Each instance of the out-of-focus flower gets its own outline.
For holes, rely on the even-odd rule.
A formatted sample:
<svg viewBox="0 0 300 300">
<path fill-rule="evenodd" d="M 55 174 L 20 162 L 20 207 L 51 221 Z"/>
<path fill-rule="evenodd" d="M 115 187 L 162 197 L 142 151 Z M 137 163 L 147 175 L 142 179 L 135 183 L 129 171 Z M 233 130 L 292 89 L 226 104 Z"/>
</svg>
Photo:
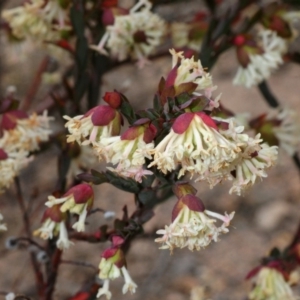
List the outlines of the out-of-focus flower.
<svg viewBox="0 0 300 300">
<path fill-rule="evenodd" d="M 263 15 L 261 19 L 261 23 L 262 23 L 264 27 L 277 33 L 278 36 L 282 38 L 285 42 L 287 47 L 292 42 L 297 38 L 298 34 L 295 24 L 299 22 L 300 18 L 300 12 L 295 10 L 293 11 L 283 4 L 274 2 L 264 7 L 263 11 Z"/>
<path fill-rule="evenodd" d="M 60 211 L 61 205 L 54 205 L 46 209 L 43 216 L 42 221 L 42 226 L 38 229 L 34 231 L 34 236 L 39 236 L 43 239 L 51 239 L 56 236 L 58 237 L 56 244 L 57 248 L 62 250 L 67 249 L 73 244 L 69 239 L 67 230 L 65 222 L 66 220 L 66 213 Z"/>
<path fill-rule="evenodd" d="M 137 285 L 132 280 L 126 267 L 126 263 L 125 259 L 124 254 L 120 247 L 124 240 L 117 236 L 113 236 L 113 245 L 111 248 L 107 249 L 102 253 L 102 257 L 99 266 L 100 272 L 98 277 L 104 281 L 103 287 L 99 289 L 97 294 L 97 298 L 102 297 L 100 296 L 105 295 L 107 299 L 111 299 L 111 293 L 109 290 L 109 284 L 110 280 L 114 280 L 122 275 L 124 277 L 125 283 L 122 289 L 123 294 L 127 293 L 129 290 L 131 294 L 136 292 Z"/>
<path fill-rule="evenodd" d="M 118 135 L 120 132 L 122 122 L 122 118 L 120 113 L 114 108 L 110 106 L 100 105 L 95 107 L 88 111 L 85 115 L 81 115 L 71 118 L 68 116 L 64 116 L 64 118 L 69 121 L 65 125 L 70 133 L 67 138 L 67 142 L 72 142 L 77 141 L 79 144 L 86 145 L 90 143 L 99 142 L 101 139 Z"/>
<path fill-rule="evenodd" d="M 130 57 L 133 59 L 137 59 L 139 64 L 141 67 L 145 64 L 147 56 L 153 53 L 156 47 L 161 43 L 162 39 L 166 32 L 166 23 L 158 16 L 150 11 L 152 4 L 147 0 L 141 0 L 133 7 L 132 7 L 128 14 L 119 14 L 112 16 L 112 20 L 106 28 L 106 32 L 97 46 L 91 46 L 91 48 L 103 54 L 108 55 L 108 54 L 120 61 L 124 60 Z M 104 49 L 107 48 L 108 52 Z"/>
<path fill-rule="evenodd" d="M 300 144 L 300 125 L 298 115 L 295 111 L 287 108 L 282 108 L 278 109 L 274 109 L 269 113 L 258 117 L 250 122 L 251 127 L 261 134 L 262 138 L 270 145 L 277 145 L 284 150 L 291 156 L 296 152 Z"/>
<path fill-rule="evenodd" d="M 71 2 L 67 0 L 66 1 L 52 0 L 47 1 L 41 0 L 32 0 L 25 3 L 21 6 L 2 11 L 2 16 L 5 21 L 8 22 L 14 36 L 20 39 L 30 38 L 36 41 L 52 41 L 59 40 L 63 30 L 68 30 L 71 28 L 67 24 L 69 21 L 69 9 Z"/>
<path fill-rule="evenodd" d="M 193 176 L 194 174 L 199 175 L 205 174 L 207 171 L 212 170 L 215 172 L 234 161 L 238 156 L 240 149 L 236 144 L 220 134 L 218 129 L 212 118 L 202 112 L 197 113 L 184 113 L 175 120 L 169 134 L 157 145 L 153 151 L 154 155 L 154 159 L 150 166 L 155 166 L 164 173 L 174 170 L 180 165 L 179 177 L 184 175 L 188 171 Z"/>
<path fill-rule="evenodd" d="M 76 176 L 84 171 L 93 167 L 97 164 L 97 159 L 95 155 L 94 154 L 93 149 L 89 146 L 80 146 L 76 143 L 71 143 L 67 145 L 69 145 L 68 152 L 70 156 L 71 159 L 69 168 L 67 173 L 66 176 L 67 185 L 70 186 Z"/>
<path fill-rule="evenodd" d="M 13 181 L 14 178 L 19 174 L 21 170 L 27 166 L 29 162 L 34 158 L 32 157 L 28 157 L 28 152 L 20 150 L 21 151 L 14 151 L 9 149 L 5 151 L 2 147 L 4 147 L 6 140 L 2 138 L 0 139 L 0 179 L 1 177 L 0 186 L 0 194 L 4 192 L 4 189 L 9 187 Z"/>
<path fill-rule="evenodd" d="M 203 38 L 206 32 L 208 27 L 208 23 L 204 19 L 205 15 L 201 13 L 201 17 L 197 16 L 195 18 L 192 22 L 185 22 L 187 23 L 180 22 L 176 22 L 172 23 L 170 28 L 173 46 L 180 49 L 185 48 L 190 49 L 195 51 L 199 51 L 202 43 Z"/>
<path fill-rule="evenodd" d="M 48 197 L 48 201 L 45 204 L 46 206 L 51 207 L 58 205 L 61 205 L 59 209 L 63 213 L 68 212 L 79 215 L 79 218 L 77 222 L 73 224 L 72 228 L 80 232 L 85 230 L 85 220 L 89 211 L 93 207 L 94 195 L 92 187 L 88 184 L 78 184 L 67 191 L 62 197 L 58 198 L 51 196 Z"/>
<path fill-rule="evenodd" d="M 3 217 L 1 213 L 0 214 L 0 231 L 6 231 L 7 229 L 7 228 L 6 224 L 2 223 L 3 219 Z"/>
<path fill-rule="evenodd" d="M 234 212 L 228 215 L 226 212 L 224 216 L 210 211 L 206 210 L 201 200 L 194 195 L 188 194 L 181 197 L 175 205 L 172 214 L 172 222 L 169 226 L 165 226 L 165 229 L 158 230 L 157 233 L 163 236 L 154 241 L 163 245 L 159 249 L 168 249 L 172 252 L 176 248 L 183 248 L 188 247 L 190 251 L 196 250 L 198 251 L 208 246 L 213 241 L 217 242 L 218 238 L 221 233 L 227 233 L 230 222 L 234 216 Z M 222 220 L 223 224 L 219 227 L 215 226 L 216 219 Z"/>
<path fill-rule="evenodd" d="M 15 298 L 15 294 L 11 292 L 9 293 L 5 296 L 5 300 L 14 300 Z"/>
<path fill-rule="evenodd" d="M 261 267 L 260 269 L 254 278 L 255 285 L 253 289 L 248 296 L 250 300 L 294 300 L 299 299 L 293 293 L 293 291 L 281 272 L 275 268 L 271 268 L 266 266 L 267 267 Z"/>
<path fill-rule="evenodd" d="M 283 39 L 277 36 L 276 32 L 269 30 L 260 30 L 257 35 L 259 40 L 255 41 L 253 37 L 249 35 L 237 35 L 233 43 L 236 45 L 237 56 L 240 66 L 236 75 L 233 81 L 234 84 L 238 85 L 242 85 L 248 88 L 261 82 L 269 77 L 273 71 L 277 69 L 279 65 L 283 63 L 282 55 L 286 52 L 286 45 Z"/>
<path fill-rule="evenodd" d="M 55 118 L 47 116 L 47 111 L 44 111 L 43 115 L 38 115 L 34 113 L 29 116 L 23 111 L 16 110 L 14 111 L 10 111 L 2 115 L 1 128 L 3 132 L 3 138 L 6 142 L 8 146 L 11 151 L 19 150 L 26 151 L 30 152 L 31 151 L 39 150 L 39 144 L 42 142 L 48 141 L 50 135 L 52 131 L 49 127 L 49 122 Z"/>
<path fill-rule="evenodd" d="M 121 176 L 134 178 L 136 181 L 141 182 L 143 176 L 152 174 L 151 171 L 142 169 L 145 162 L 145 158 L 151 159 L 151 154 L 154 147 L 153 139 L 154 139 L 156 132 L 156 128 L 151 124 L 147 123 L 140 125 L 132 126 L 120 136 L 104 138 L 101 139 L 99 143 L 95 143 L 94 146 L 95 151 L 99 157 L 99 159 L 115 165 L 117 164 L 117 168 L 112 168 L 108 167 L 108 169 L 116 173 Z"/>
</svg>

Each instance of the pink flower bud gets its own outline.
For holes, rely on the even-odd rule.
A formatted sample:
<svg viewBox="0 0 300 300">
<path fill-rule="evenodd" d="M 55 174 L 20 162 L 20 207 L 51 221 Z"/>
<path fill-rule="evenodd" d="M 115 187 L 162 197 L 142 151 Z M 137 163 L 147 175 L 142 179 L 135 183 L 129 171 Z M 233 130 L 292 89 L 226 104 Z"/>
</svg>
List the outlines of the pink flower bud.
<svg viewBox="0 0 300 300">
<path fill-rule="evenodd" d="M 19 119 L 24 119 L 28 118 L 27 112 L 26 114 L 25 112 L 18 110 L 13 110 L 15 111 L 10 111 L 6 113 L 3 114 L 1 124 L 1 128 L 5 130 L 10 130 L 15 128 Z"/>
<path fill-rule="evenodd" d="M 120 93 L 116 92 L 106 92 L 103 98 L 103 100 L 109 104 L 110 106 L 111 107 L 116 109 L 117 108 L 121 105 L 121 97 Z"/>
<path fill-rule="evenodd" d="M 6 160 L 8 157 L 7 153 L 2 149 L 0 149 L 0 162 L 2 160 Z"/>
<path fill-rule="evenodd" d="M 79 184 L 69 189 L 68 192 L 63 195 L 63 197 L 66 197 L 72 194 L 76 203 L 77 204 L 81 204 L 86 203 L 94 198 L 94 195 L 92 187 L 88 184 Z"/>
<path fill-rule="evenodd" d="M 175 205 L 172 212 L 172 222 L 174 221 L 179 214 L 182 209 L 186 207 L 187 208 L 192 211 L 199 212 L 204 212 L 205 210 L 204 204 L 202 202 L 199 198 L 193 195 L 189 194 L 190 195 L 186 195 L 180 198 Z"/>
</svg>

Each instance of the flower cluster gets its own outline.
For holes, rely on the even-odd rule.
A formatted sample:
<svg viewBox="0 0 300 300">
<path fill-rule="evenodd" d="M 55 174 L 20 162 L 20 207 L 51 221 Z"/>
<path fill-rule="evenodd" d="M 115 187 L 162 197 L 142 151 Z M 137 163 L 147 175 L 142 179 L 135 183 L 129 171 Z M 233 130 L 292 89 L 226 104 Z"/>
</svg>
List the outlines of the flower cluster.
<svg viewBox="0 0 300 300">
<path fill-rule="evenodd" d="M 127 59 L 129 57 L 138 60 L 139 64 L 141 67 L 145 64 L 147 56 L 151 54 L 160 43 L 166 31 L 166 26 L 164 21 L 157 15 L 150 11 L 152 4 L 147 0 L 141 0 L 128 12 L 125 10 L 115 9 L 116 15 L 113 15 L 113 11 L 110 12 L 111 18 L 105 23 L 109 24 L 106 28 L 106 32 L 97 46 L 92 46 L 90 47 L 101 53 L 106 55 L 110 54 L 114 58 L 120 61 Z M 108 49 L 109 53 L 105 50 L 105 46 Z"/>
<path fill-rule="evenodd" d="M 237 57 L 240 65 L 236 75 L 233 81 L 234 84 L 238 85 L 242 85 L 249 88 L 250 87 L 258 84 L 269 77 L 273 71 L 277 69 L 279 65 L 283 63 L 282 55 L 287 51 L 287 46 L 283 39 L 278 36 L 276 32 L 269 30 L 260 30 L 257 35 L 257 40 L 251 35 L 239 35 L 235 37 L 234 43 L 236 46 Z"/>
<path fill-rule="evenodd" d="M 189 190 L 187 193 L 180 192 L 179 199 L 175 205 L 172 214 L 172 222 L 169 226 L 165 226 L 165 229 L 158 230 L 157 233 L 163 236 L 154 241 L 163 245 L 159 249 L 168 249 L 172 252 L 174 248 L 183 248 L 187 247 L 190 251 L 196 250 L 198 251 L 208 246 L 213 241 L 217 242 L 220 234 L 229 232 L 228 227 L 234 215 L 234 213 L 222 215 L 206 210 L 201 200 L 192 193 L 191 195 Z M 218 228 L 215 224 L 217 218 L 222 221 L 222 225 Z M 183 187 L 179 187 L 179 189 L 186 189 L 185 184 Z"/>
<path fill-rule="evenodd" d="M 297 150 L 300 143 L 300 137 L 299 133 L 300 129 L 300 124 L 298 120 L 297 112 L 287 108 L 280 108 L 278 109 L 274 109 L 267 114 L 262 115 L 250 121 L 251 127 L 261 134 L 263 139 L 270 145 L 277 145 L 281 148 L 285 150 L 290 156 L 294 155 Z"/>
<path fill-rule="evenodd" d="M 49 196 L 48 201 L 44 204 L 49 207 L 46 210 L 42 219 L 42 227 L 34 232 L 34 234 L 39 236 L 44 239 L 50 239 L 59 234 L 59 238 L 56 244 L 59 249 L 67 249 L 73 243 L 69 241 L 66 225 L 67 212 L 78 215 L 78 221 L 73 224 L 72 228 L 79 232 L 85 231 L 85 220 L 89 211 L 90 211 L 93 205 L 94 195 L 91 185 L 85 184 L 80 184 L 71 188 L 61 197 Z"/>
<path fill-rule="evenodd" d="M 2 136 L 0 139 L 0 173 L 2 179 L 0 185 L 0 193 L 5 188 L 9 187 L 14 177 L 16 177 L 23 168 L 26 167 L 33 157 L 28 155 L 33 151 L 39 150 L 39 144 L 44 141 L 48 141 L 50 133 L 52 132 L 49 128 L 49 122 L 53 118 L 47 116 L 47 111 L 41 116 L 34 113 L 29 116 L 24 112 L 19 110 L 15 110 L 4 113 L 2 116 L 1 125 Z"/>
<path fill-rule="evenodd" d="M 69 10 L 71 1 L 67 0 L 62 1 L 58 0 L 51 0 L 47 1 L 43 0 L 31 0 L 26 2 L 21 6 L 2 11 L 2 17 L 10 26 L 13 36 L 19 39 L 23 39 L 30 38 L 36 41 L 55 41 L 60 39 L 61 33 L 64 30 L 69 30 L 68 24 L 69 22 Z"/>
<path fill-rule="evenodd" d="M 199 51 L 204 36 L 206 32 L 208 27 L 208 23 L 204 20 L 205 14 L 201 13 L 196 15 L 193 21 L 188 23 L 180 22 L 175 22 L 171 24 L 170 28 L 173 46 L 178 49 L 189 49 L 195 51 Z"/>
<path fill-rule="evenodd" d="M 262 266 L 259 270 L 255 276 L 254 279 L 255 286 L 249 295 L 249 300 L 283 300 L 281 299 L 290 300 L 295 300 L 299 298 L 294 295 L 289 283 L 286 280 L 281 270 L 275 267 Z"/>
<path fill-rule="evenodd" d="M 111 248 L 106 249 L 102 254 L 102 257 L 99 266 L 100 271 L 99 276 L 100 279 L 104 280 L 103 287 L 99 289 L 97 294 L 97 298 L 99 298 L 103 295 L 105 295 L 107 299 L 111 299 L 111 293 L 109 290 L 109 284 L 110 280 L 113 280 L 120 277 L 121 275 L 124 277 L 125 283 L 122 289 L 123 294 L 127 293 L 129 290 L 130 294 L 135 293 L 137 286 L 132 280 L 126 267 L 126 262 L 123 251 L 122 251 L 121 247 L 124 242 L 124 239 L 118 236 L 113 236 L 112 241 L 113 244 Z"/>
</svg>

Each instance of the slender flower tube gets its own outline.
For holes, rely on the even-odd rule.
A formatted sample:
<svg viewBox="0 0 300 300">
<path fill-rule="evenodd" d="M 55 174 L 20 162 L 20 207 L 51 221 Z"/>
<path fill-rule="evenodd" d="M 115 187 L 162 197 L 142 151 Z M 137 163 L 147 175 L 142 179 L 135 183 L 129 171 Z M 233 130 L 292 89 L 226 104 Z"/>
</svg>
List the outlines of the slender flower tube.
<svg viewBox="0 0 300 300">
<path fill-rule="evenodd" d="M 61 212 L 60 205 L 54 205 L 45 210 L 42 220 L 42 226 L 38 229 L 34 231 L 34 236 L 39 236 L 43 239 L 51 239 L 54 237 L 58 236 L 56 244 L 57 248 L 64 250 L 69 248 L 73 243 L 69 240 L 66 226 L 65 222 L 66 218 L 66 213 Z"/>
<path fill-rule="evenodd" d="M 114 280 L 122 275 L 125 281 L 124 285 L 122 289 L 123 294 L 127 293 L 129 290 L 131 294 L 135 293 L 137 286 L 132 280 L 126 267 L 126 263 L 125 259 L 124 254 L 120 247 L 124 241 L 123 239 L 117 236 L 113 236 L 113 245 L 111 248 L 107 249 L 102 253 L 102 257 L 99 266 L 100 271 L 98 277 L 104 281 L 103 287 L 99 289 L 97 294 L 97 298 L 99 298 L 103 295 L 105 295 L 107 299 L 111 299 L 111 293 L 109 290 L 109 284 L 110 280 Z"/>
<path fill-rule="evenodd" d="M 85 221 L 88 213 L 91 209 L 93 205 L 94 197 L 93 188 L 88 184 L 78 184 L 67 191 L 61 198 L 57 198 L 53 196 L 48 196 L 48 200 L 45 204 L 46 206 L 51 207 L 55 206 L 59 204 L 60 205 L 60 210 L 63 214 L 68 211 L 79 216 L 79 218 L 77 222 L 73 224 L 72 228 L 79 232 L 85 231 Z"/>
</svg>

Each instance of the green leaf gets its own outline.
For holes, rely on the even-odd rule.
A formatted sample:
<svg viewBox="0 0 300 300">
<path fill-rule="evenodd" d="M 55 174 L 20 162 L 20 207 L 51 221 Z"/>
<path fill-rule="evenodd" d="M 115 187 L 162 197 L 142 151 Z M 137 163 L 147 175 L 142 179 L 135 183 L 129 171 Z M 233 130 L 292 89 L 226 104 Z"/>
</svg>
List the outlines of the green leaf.
<svg viewBox="0 0 300 300">
<path fill-rule="evenodd" d="M 123 116 L 127 119 L 130 125 L 132 125 L 136 120 L 137 119 L 133 109 L 128 100 L 125 96 L 121 94 L 121 97 L 122 101 L 120 107 L 121 112 Z"/>
<path fill-rule="evenodd" d="M 120 177 L 114 173 L 110 171 L 106 171 L 106 176 L 109 181 L 109 183 L 113 185 L 118 188 L 127 192 L 135 193 L 135 194 L 139 192 L 140 190 L 139 184 L 135 181 L 134 180 L 129 178 L 127 179 Z"/>
<path fill-rule="evenodd" d="M 138 201 L 143 204 L 143 205 L 147 207 L 147 206 L 151 207 L 154 205 L 150 205 L 154 202 L 155 204 L 156 200 L 156 195 L 154 191 L 150 188 L 145 188 L 139 193 L 138 194 Z"/>
<path fill-rule="evenodd" d="M 107 182 L 108 182 L 108 180 L 105 175 L 104 173 L 101 173 L 94 170 L 91 170 L 91 173 L 82 173 L 76 176 L 79 180 L 97 185 Z"/>
</svg>

